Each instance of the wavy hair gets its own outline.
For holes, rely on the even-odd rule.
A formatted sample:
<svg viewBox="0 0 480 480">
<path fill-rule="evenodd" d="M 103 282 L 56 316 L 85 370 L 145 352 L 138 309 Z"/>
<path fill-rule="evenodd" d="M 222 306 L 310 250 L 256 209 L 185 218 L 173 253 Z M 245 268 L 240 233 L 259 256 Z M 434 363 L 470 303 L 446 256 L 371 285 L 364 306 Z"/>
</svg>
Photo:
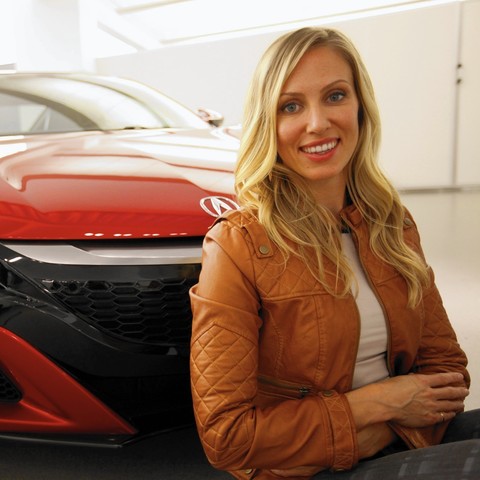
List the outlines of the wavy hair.
<svg viewBox="0 0 480 480">
<path fill-rule="evenodd" d="M 347 168 L 347 194 L 352 203 L 358 208 L 369 225 L 370 245 L 376 255 L 394 267 L 404 278 L 408 287 L 408 302 L 411 307 L 420 302 L 423 286 L 428 284 L 428 270 L 423 259 L 406 244 L 403 238 L 403 224 L 405 212 L 396 190 L 381 171 L 377 163 L 381 132 L 379 114 L 370 77 L 357 50 L 345 35 L 335 29 L 308 27 L 286 34 L 278 39 L 266 50 L 255 71 L 246 97 L 242 136 L 235 176 L 235 187 L 238 199 L 242 207 L 254 213 L 269 235 L 284 255 L 285 261 L 293 254 L 303 259 L 311 271 L 331 294 L 345 296 L 355 282 L 353 274 L 342 252 L 339 220 L 334 218 L 328 209 L 316 203 L 304 179 L 283 164 L 277 153 L 276 124 L 279 98 L 284 84 L 303 55 L 310 49 L 321 46 L 332 48 L 342 56 L 351 68 L 359 104 L 359 140 Z M 325 260 L 336 266 L 334 287 L 327 280 Z"/>
</svg>

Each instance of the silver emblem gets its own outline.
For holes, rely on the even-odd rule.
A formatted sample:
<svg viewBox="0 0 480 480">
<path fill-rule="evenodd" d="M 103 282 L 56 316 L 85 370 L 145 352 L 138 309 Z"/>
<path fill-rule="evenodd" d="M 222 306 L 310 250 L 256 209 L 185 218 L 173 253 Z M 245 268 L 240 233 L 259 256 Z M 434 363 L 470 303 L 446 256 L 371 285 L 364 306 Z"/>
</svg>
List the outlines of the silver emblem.
<svg viewBox="0 0 480 480">
<path fill-rule="evenodd" d="M 239 209 L 239 205 L 235 202 L 229 198 L 225 197 L 210 196 L 200 199 L 200 205 L 203 210 L 210 215 L 214 217 L 219 217 L 225 212 L 231 210 L 235 210 Z"/>
</svg>

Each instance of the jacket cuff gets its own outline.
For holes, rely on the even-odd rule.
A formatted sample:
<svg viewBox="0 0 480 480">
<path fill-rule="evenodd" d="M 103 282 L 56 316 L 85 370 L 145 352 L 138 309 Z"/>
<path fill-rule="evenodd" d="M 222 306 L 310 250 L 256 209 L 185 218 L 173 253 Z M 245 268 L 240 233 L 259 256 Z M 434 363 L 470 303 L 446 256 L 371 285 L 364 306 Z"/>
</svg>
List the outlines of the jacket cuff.
<svg viewBox="0 0 480 480">
<path fill-rule="evenodd" d="M 406 445 L 410 449 L 414 449 L 427 447 L 438 444 L 440 443 L 448 426 L 449 422 L 437 424 L 430 427 L 418 428 L 405 427 L 392 422 L 388 422 L 389 426 Z"/>
<path fill-rule="evenodd" d="M 351 470 L 358 462 L 358 447 L 356 430 L 350 407 L 345 395 L 336 392 L 332 390 L 326 390 L 319 393 L 323 400 L 327 409 L 330 418 L 333 450 L 332 454 L 331 471 L 338 471 Z"/>
</svg>

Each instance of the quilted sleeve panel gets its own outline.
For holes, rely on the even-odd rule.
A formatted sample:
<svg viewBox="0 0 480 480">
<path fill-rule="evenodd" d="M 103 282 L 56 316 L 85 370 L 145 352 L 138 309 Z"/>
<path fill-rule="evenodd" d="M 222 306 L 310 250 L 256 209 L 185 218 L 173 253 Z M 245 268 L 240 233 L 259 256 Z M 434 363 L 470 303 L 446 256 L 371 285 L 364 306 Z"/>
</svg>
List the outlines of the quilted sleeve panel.
<svg viewBox="0 0 480 480">
<path fill-rule="evenodd" d="M 195 413 L 199 434 L 209 461 L 218 468 L 226 470 L 257 468 L 267 469 L 271 468 L 286 469 L 301 466 L 318 466 L 324 468 L 349 469 L 358 461 L 355 429 L 348 404 L 343 395 L 332 392 L 332 396 L 313 395 L 300 399 L 286 399 L 261 408 L 254 405 L 257 392 L 259 330 L 262 324 L 259 314 L 261 303 L 255 288 L 255 276 L 248 242 L 242 229 L 224 226 L 224 222 L 214 227 L 216 232 L 205 239 L 202 271 L 199 283 L 191 291 L 191 301 L 194 315 L 191 348 L 191 383 Z"/>
</svg>

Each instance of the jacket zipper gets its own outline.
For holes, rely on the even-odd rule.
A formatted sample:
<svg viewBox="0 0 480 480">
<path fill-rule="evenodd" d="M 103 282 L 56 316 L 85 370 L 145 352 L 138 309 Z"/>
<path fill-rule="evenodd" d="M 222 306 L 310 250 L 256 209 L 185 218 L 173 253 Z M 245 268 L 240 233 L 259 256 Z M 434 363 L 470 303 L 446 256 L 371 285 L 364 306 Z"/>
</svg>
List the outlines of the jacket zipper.
<svg viewBox="0 0 480 480">
<path fill-rule="evenodd" d="M 349 295 L 353 298 L 353 303 L 354 303 L 357 314 L 356 319 L 357 317 L 358 334 L 356 340 L 355 349 L 355 353 L 353 365 L 351 369 L 351 374 L 349 378 L 349 388 L 351 391 L 353 383 L 353 378 L 355 370 L 356 360 L 358 356 L 358 352 L 359 348 L 361 331 L 360 332 L 361 326 L 361 322 L 360 313 L 356 302 L 354 298 L 353 297 L 353 293 Z"/>
<path fill-rule="evenodd" d="M 357 252 L 359 260 L 368 282 L 378 302 L 381 307 L 386 321 L 387 335 L 388 342 L 387 343 L 387 360 L 386 365 L 390 376 L 393 377 L 393 372 L 391 366 L 391 331 L 390 320 L 383 303 L 374 284 L 371 280 L 368 270 L 366 268 L 360 253 L 360 247 L 359 243 L 358 238 L 353 227 L 346 219 L 342 217 L 342 219 L 348 226 L 352 235 Z M 357 306 L 357 310 L 358 320 L 360 324 L 360 315 Z M 358 354 L 358 349 L 359 345 L 360 337 L 358 337 L 357 346 L 357 356 Z M 353 372 L 350 385 L 351 386 L 353 382 Z"/>
<path fill-rule="evenodd" d="M 258 382 L 267 385 L 269 385 L 294 392 L 298 392 L 302 398 L 309 394 L 313 390 L 309 387 L 304 385 L 297 385 L 284 382 L 272 378 L 259 375 L 258 378 Z"/>
</svg>

